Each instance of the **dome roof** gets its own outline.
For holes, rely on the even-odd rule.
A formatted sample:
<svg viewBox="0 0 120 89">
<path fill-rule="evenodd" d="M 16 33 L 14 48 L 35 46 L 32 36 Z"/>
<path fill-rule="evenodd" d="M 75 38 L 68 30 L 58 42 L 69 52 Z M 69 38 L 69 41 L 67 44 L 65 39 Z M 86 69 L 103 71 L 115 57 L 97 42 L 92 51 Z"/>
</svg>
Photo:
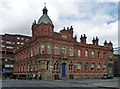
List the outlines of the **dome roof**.
<svg viewBox="0 0 120 89">
<path fill-rule="evenodd" d="M 38 24 L 42 24 L 41 23 L 53 25 L 52 21 L 51 20 L 47 14 L 47 10 L 48 11 L 46 7 L 46 5 L 43 9 L 43 14 L 38 21 Z"/>
<path fill-rule="evenodd" d="M 52 21 L 51 20 L 47 14 L 43 14 L 38 21 L 38 24 L 44 23 L 45 24 L 49 24 L 53 25 Z"/>
</svg>

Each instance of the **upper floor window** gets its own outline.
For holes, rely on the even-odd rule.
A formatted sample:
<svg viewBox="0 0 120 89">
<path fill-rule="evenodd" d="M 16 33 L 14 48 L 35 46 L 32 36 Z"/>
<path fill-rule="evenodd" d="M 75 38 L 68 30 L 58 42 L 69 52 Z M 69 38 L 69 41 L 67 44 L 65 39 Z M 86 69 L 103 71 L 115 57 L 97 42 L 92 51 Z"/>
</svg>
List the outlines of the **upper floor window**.
<svg viewBox="0 0 120 89">
<path fill-rule="evenodd" d="M 12 49 L 14 48 L 10 46 L 6 46 L 6 48 Z"/>
<path fill-rule="evenodd" d="M 50 44 L 48 44 L 47 47 L 47 53 L 50 54 Z"/>
<path fill-rule="evenodd" d="M 98 59 L 100 59 L 100 55 L 101 55 L 99 51 L 98 53 Z"/>
<path fill-rule="evenodd" d="M 81 63 L 78 63 L 77 68 L 78 71 L 81 71 Z"/>
<path fill-rule="evenodd" d="M 58 46 L 55 46 L 55 55 L 58 55 L 59 53 Z"/>
<path fill-rule="evenodd" d="M 5 42 L 5 40 L 1 40 L 1 42 Z"/>
<path fill-rule="evenodd" d="M 21 40 L 24 40 L 24 38 L 21 38 Z"/>
<path fill-rule="evenodd" d="M 81 50 L 78 50 L 78 57 L 82 56 L 81 55 Z"/>
<path fill-rule="evenodd" d="M 101 66 L 100 62 L 97 66 L 97 71 L 100 71 L 101 70 Z"/>
<path fill-rule="evenodd" d="M 85 57 L 88 57 L 88 51 L 86 49 L 85 53 Z"/>
<path fill-rule="evenodd" d="M 31 48 L 31 58 L 33 55 L 33 48 Z"/>
<path fill-rule="evenodd" d="M 106 53 L 104 51 L 103 56 L 103 58 L 106 59 Z"/>
<path fill-rule="evenodd" d="M 17 39 L 20 39 L 20 37 L 17 37 Z"/>
<path fill-rule="evenodd" d="M 12 42 L 10 41 L 6 41 L 7 44 L 12 44 Z"/>
<path fill-rule="evenodd" d="M 24 45 L 23 41 L 22 43 L 21 41 L 21 45 Z"/>
<path fill-rule="evenodd" d="M 104 64 L 103 67 L 103 71 L 106 71 L 106 64 Z"/>
<path fill-rule="evenodd" d="M 42 44 L 41 47 L 41 54 L 44 54 L 44 44 Z"/>
<path fill-rule="evenodd" d="M 28 37 L 26 40 L 26 43 L 29 39 Z"/>
<path fill-rule="evenodd" d="M 4 46 L 6 45 L 1 45 L 2 48 L 6 47 Z"/>
<path fill-rule="evenodd" d="M 62 49 L 62 55 L 65 55 L 66 53 L 66 48 L 64 46 Z"/>
<path fill-rule="evenodd" d="M 44 29 L 42 27 L 42 32 L 44 32 Z"/>
<path fill-rule="evenodd" d="M 112 53 L 110 51 L 109 56 L 109 60 L 112 60 Z"/>
<path fill-rule="evenodd" d="M 20 42 L 17 42 L 17 44 L 20 44 Z"/>
<path fill-rule="evenodd" d="M 73 50 L 74 49 L 70 48 L 70 56 L 73 56 Z"/>
<path fill-rule="evenodd" d="M 94 51 L 92 51 L 92 58 L 94 58 Z"/>
</svg>

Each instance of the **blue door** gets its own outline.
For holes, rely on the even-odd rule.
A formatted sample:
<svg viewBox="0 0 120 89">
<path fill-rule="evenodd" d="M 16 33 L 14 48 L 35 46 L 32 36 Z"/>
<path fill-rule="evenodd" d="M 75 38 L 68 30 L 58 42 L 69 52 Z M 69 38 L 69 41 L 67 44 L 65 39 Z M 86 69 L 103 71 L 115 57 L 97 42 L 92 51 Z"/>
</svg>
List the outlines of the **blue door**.
<svg viewBox="0 0 120 89">
<path fill-rule="evenodd" d="M 64 62 L 62 65 L 62 77 L 65 77 L 66 73 L 66 64 Z"/>
</svg>

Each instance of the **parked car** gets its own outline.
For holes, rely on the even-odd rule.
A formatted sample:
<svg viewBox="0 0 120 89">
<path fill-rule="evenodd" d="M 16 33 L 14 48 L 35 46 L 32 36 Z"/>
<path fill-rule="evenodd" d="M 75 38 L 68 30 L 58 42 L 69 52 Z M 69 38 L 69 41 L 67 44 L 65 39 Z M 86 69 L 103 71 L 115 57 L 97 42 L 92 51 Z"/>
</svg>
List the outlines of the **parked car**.
<svg viewBox="0 0 120 89">
<path fill-rule="evenodd" d="M 112 79 L 113 77 L 114 76 L 110 74 L 106 74 L 104 75 L 103 75 L 102 79 Z"/>
</svg>

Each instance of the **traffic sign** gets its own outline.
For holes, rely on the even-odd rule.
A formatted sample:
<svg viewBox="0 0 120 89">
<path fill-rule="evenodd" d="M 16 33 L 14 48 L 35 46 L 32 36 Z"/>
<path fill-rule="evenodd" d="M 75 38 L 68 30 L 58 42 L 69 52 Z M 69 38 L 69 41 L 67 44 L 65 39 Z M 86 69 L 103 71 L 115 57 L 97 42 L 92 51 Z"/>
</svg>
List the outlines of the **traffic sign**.
<svg viewBox="0 0 120 89">
<path fill-rule="evenodd" d="M 25 70 L 28 71 L 28 69 Z"/>
</svg>

